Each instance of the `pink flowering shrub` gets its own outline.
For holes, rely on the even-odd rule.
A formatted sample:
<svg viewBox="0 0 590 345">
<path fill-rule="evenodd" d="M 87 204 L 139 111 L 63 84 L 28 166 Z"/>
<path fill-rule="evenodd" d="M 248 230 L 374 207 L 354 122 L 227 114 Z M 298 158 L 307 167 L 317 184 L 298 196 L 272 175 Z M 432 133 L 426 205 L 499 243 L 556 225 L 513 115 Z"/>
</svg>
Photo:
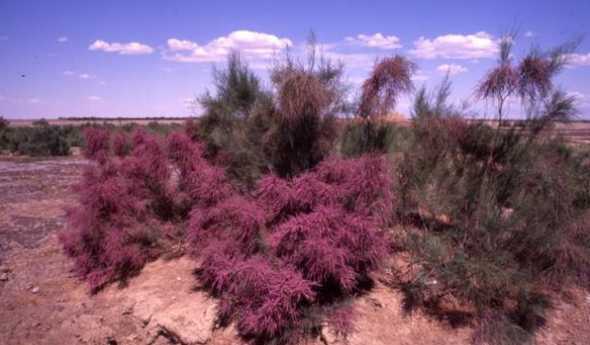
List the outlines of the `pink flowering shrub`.
<svg viewBox="0 0 590 345">
<path fill-rule="evenodd" d="M 123 280 L 139 270 L 151 255 L 151 243 L 139 237 L 134 229 L 140 226 L 140 222 L 145 219 L 145 206 L 140 199 L 133 196 L 128 180 L 118 174 L 119 166 L 112 162 L 106 161 L 98 167 L 89 168 L 85 171 L 82 182 L 78 188 L 80 205 L 76 208 L 70 210 L 68 214 L 70 225 L 70 230 L 60 234 L 60 239 L 67 254 L 75 259 L 74 271 L 83 279 L 87 280 L 92 291 L 95 291 L 110 281 Z M 147 227 L 147 224 L 141 224 L 141 227 Z"/>
<path fill-rule="evenodd" d="M 240 334 L 259 342 L 280 338 L 286 342 L 293 341 L 305 333 L 304 329 L 315 322 L 318 328 L 324 316 L 329 317 L 339 303 L 353 296 L 370 277 L 370 273 L 380 268 L 380 264 L 388 252 L 383 230 L 392 207 L 391 180 L 384 158 L 374 156 L 350 160 L 333 159 L 321 163 L 314 169 L 291 179 L 268 175 L 262 178 L 252 198 L 233 194 L 192 209 L 188 227 L 193 253 L 202 258 L 198 276 L 202 283 L 221 299 L 220 321 L 236 320 Z M 341 315 L 334 318 L 343 329 L 348 329 L 349 320 Z M 371 178 L 370 182 L 358 181 Z"/>
<path fill-rule="evenodd" d="M 197 208 L 193 209 L 189 223 L 189 238 L 196 248 L 202 248 L 210 244 L 211 241 L 228 241 L 234 244 L 238 252 L 248 255 L 259 251 L 261 243 L 261 232 L 264 222 L 264 211 L 253 202 L 241 196 L 236 195 L 224 200 L 214 207 L 208 208 Z"/>
<path fill-rule="evenodd" d="M 85 142 L 86 145 L 83 154 L 84 152 L 85 157 L 92 160 L 99 160 L 104 159 L 108 156 L 110 147 L 110 136 L 107 130 L 102 128 L 89 127 L 84 130 Z"/>
<path fill-rule="evenodd" d="M 257 191 L 259 199 L 266 209 L 271 223 L 276 222 L 302 212 L 308 212 L 318 205 L 330 205 L 337 204 L 349 212 L 373 218 L 380 224 L 384 224 L 391 219 L 395 201 L 393 195 L 392 176 L 385 158 L 377 156 L 367 156 L 355 159 L 328 159 L 319 164 L 315 169 L 310 172 L 302 174 L 290 181 L 271 175 L 262 178 Z"/>
<path fill-rule="evenodd" d="M 121 139 L 116 134 L 113 141 L 113 151 L 115 155 L 111 155 L 109 133 L 102 129 L 90 128 L 86 131 L 86 156 L 93 161 L 84 172 L 81 183 L 77 188 L 79 199 L 79 205 L 68 212 L 69 229 L 59 235 L 66 253 L 74 259 L 74 270 L 80 277 L 88 282 L 92 291 L 96 291 L 109 282 L 124 280 L 139 271 L 147 261 L 156 257 L 164 250 L 162 241 L 172 236 L 178 236 L 170 224 L 184 222 L 192 205 L 183 194 L 183 186 L 173 178 L 173 167 L 181 165 L 169 157 L 180 153 L 170 154 L 160 138 L 142 131 L 136 131 L 130 141 L 125 137 L 125 141 L 129 146 L 129 154 L 122 154 L 118 148 Z M 186 150 L 195 156 L 199 154 L 198 145 L 188 142 Z M 169 141 L 176 140 L 172 136 Z"/>
<path fill-rule="evenodd" d="M 113 137 L 112 142 L 112 148 L 113 152 L 116 156 L 123 157 L 129 154 L 131 150 L 131 143 L 128 137 L 125 133 L 121 132 L 117 132 Z"/>
<path fill-rule="evenodd" d="M 240 193 L 227 177 L 223 168 L 213 165 L 203 157 L 203 147 L 184 133 L 172 133 L 165 139 L 138 130 L 130 137 L 115 135 L 111 141 L 107 132 L 92 129 L 88 134 L 87 156 L 95 160 L 85 173 L 78 190 L 81 204 L 69 212 L 70 229 L 60 235 L 66 253 L 74 259 L 76 272 L 89 283 L 93 292 L 112 281 L 122 281 L 141 270 L 146 263 L 166 251 L 165 239 L 186 229 L 181 235 L 185 239 L 190 253 L 199 259 L 198 279 L 220 301 L 219 322 L 235 322 L 241 335 L 256 342 L 293 342 L 330 320 L 348 329 L 347 313 L 334 314 L 344 302 L 360 290 L 388 253 L 383 231 L 390 218 L 393 205 L 391 178 L 385 159 L 375 155 L 351 160 L 331 159 L 322 162 L 312 169 L 288 179 L 269 174 L 260 180 L 255 191 L 248 195 Z"/>
<path fill-rule="evenodd" d="M 268 258 L 259 255 L 246 258 L 238 258 L 217 253 L 207 258 L 212 262 L 204 267 L 217 267 L 214 272 L 201 275 L 208 278 L 204 281 L 220 299 L 220 319 L 225 320 L 236 319 L 239 332 L 244 336 L 254 338 L 258 340 L 268 340 L 279 337 L 288 329 L 295 328 L 301 321 L 303 307 L 314 299 L 312 283 L 304 279 L 299 272 L 287 266 L 274 266 Z"/>
<path fill-rule="evenodd" d="M 358 283 L 367 277 L 368 273 L 378 268 L 380 261 L 387 252 L 382 235 L 371 220 L 355 215 L 350 214 L 340 208 L 334 207 L 321 206 L 312 212 L 295 216 L 276 227 L 271 236 L 270 242 L 275 256 L 279 258 L 284 262 L 294 267 L 307 279 L 315 283 L 319 288 L 330 287 L 330 291 L 324 291 L 324 294 L 350 294 L 358 287 Z M 321 296 L 329 298 L 334 296 Z"/>
</svg>

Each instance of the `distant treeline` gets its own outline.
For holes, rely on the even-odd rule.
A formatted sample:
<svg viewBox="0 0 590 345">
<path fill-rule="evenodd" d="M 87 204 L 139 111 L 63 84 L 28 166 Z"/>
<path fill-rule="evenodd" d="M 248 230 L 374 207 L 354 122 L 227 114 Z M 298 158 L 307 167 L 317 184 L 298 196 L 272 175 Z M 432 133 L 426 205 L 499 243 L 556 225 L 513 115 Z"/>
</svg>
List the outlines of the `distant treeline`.
<svg viewBox="0 0 590 345">
<path fill-rule="evenodd" d="M 58 117 L 58 120 L 75 121 L 154 121 L 175 120 L 186 120 L 192 118 L 189 116 L 182 116 L 168 117 L 160 116 L 158 117 Z"/>
</svg>

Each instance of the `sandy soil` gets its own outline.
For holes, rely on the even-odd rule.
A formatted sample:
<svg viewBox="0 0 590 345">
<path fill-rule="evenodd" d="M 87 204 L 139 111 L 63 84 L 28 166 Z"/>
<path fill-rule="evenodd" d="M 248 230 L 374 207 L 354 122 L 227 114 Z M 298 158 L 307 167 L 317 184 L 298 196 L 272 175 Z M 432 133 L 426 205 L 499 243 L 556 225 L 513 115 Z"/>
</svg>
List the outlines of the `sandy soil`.
<svg viewBox="0 0 590 345">
<path fill-rule="evenodd" d="M 57 240 L 57 234 L 65 225 L 65 208 L 76 201 L 70 188 L 77 181 L 86 161 L 71 159 L 21 162 L 17 161 L 0 161 L 0 345 L 39 344 L 154 344 L 158 345 L 182 343 L 225 345 L 242 343 L 233 328 L 214 329 L 215 300 L 199 290 L 192 273 L 196 264 L 186 257 L 169 261 L 159 260 L 150 264 L 125 287 L 113 285 L 96 295 L 90 295 L 86 285 L 71 275 L 71 263 L 63 254 Z M 401 311 L 401 294 L 378 283 L 371 292 L 359 298 L 354 304 L 355 320 L 354 331 L 346 341 L 333 337 L 328 330 L 318 339 L 309 340 L 314 344 L 391 344 L 396 345 L 469 344 L 473 330 L 469 323 L 454 327 L 449 321 L 418 312 L 408 315 Z M 568 298 L 558 298 L 545 326 L 538 332 L 535 339 L 537 344 L 588 344 L 590 337 L 590 295 L 587 291 L 571 290 Z"/>
</svg>

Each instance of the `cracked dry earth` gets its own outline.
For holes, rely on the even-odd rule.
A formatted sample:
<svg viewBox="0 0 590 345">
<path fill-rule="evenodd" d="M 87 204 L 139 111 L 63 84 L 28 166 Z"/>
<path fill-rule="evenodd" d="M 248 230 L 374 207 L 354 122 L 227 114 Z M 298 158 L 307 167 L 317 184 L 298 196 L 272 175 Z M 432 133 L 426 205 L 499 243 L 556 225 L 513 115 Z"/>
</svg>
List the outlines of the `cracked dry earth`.
<svg viewBox="0 0 590 345">
<path fill-rule="evenodd" d="M 200 290 L 192 274 L 197 263 L 187 258 L 152 262 L 125 287 L 112 285 L 96 295 L 90 295 L 86 286 L 71 274 L 71 262 L 62 254 L 56 235 L 65 225 L 65 208 L 75 203 L 75 196 L 69 188 L 79 179 L 81 170 L 87 163 L 83 160 L 69 159 L 30 161 L 0 161 L 0 345 L 53 344 L 213 344 L 243 344 L 233 327 L 214 329 L 216 301 Z M 374 289 L 354 302 L 355 317 L 354 332 L 344 341 L 334 336 L 330 330 L 323 330 L 320 338 L 308 340 L 312 344 L 391 344 L 396 345 L 469 344 L 473 330 L 469 325 L 453 328 L 449 323 L 418 312 L 406 316 L 402 311 L 400 294 L 378 283 Z M 590 344 L 590 296 L 586 291 L 572 290 L 569 299 L 560 298 L 551 312 L 545 327 L 535 336 L 535 342 L 542 345 L 559 344 Z"/>
</svg>

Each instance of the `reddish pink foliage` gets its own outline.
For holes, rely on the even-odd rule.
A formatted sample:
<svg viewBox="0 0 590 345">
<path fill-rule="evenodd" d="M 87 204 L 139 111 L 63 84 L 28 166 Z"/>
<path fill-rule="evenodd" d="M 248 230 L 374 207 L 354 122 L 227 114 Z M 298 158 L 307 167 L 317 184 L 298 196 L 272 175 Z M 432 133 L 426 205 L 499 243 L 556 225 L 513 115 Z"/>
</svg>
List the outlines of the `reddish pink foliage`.
<svg viewBox="0 0 590 345">
<path fill-rule="evenodd" d="M 254 198 L 262 207 L 250 200 L 234 196 L 215 201 L 206 206 L 193 209 L 189 229 L 192 241 L 203 259 L 200 274 L 201 280 L 222 298 L 221 317 L 237 319 L 241 334 L 254 337 L 258 340 L 276 336 L 287 329 L 296 331 L 302 321 L 299 309 L 310 303 L 323 303 L 351 295 L 368 277 L 369 273 L 377 269 L 388 252 L 382 229 L 392 208 L 391 179 L 384 157 L 364 157 L 353 160 L 333 159 L 320 164 L 313 170 L 289 180 L 270 175 L 261 179 Z M 275 277 L 293 284 L 292 290 L 274 294 Z M 335 321 L 343 331 L 350 328 L 349 318 L 336 317 Z M 284 301 L 294 299 L 305 304 L 290 304 Z M 297 291 L 307 297 L 303 299 L 288 291 Z M 313 291 L 314 299 L 310 298 L 306 290 Z"/>
<path fill-rule="evenodd" d="M 191 171 L 197 170 L 200 165 L 204 164 L 202 156 L 203 153 L 201 145 L 192 141 L 187 135 L 180 133 L 173 133 L 168 136 L 167 141 L 169 157 L 179 168 L 181 172 L 185 174 Z"/>
<path fill-rule="evenodd" d="M 134 187 L 140 190 L 144 193 L 162 193 L 165 189 L 170 177 L 170 171 L 166 153 L 156 137 L 142 132 L 137 132 L 134 136 L 134 147 L 129 157 L 122 161 L 122 165 L 123 173 L 131 179 L 134 183 Z"/>
<path fill-rule="evenodd" d="M 377 269 L 380 261 L 387 253 L 387 247 L 381 233 L 372 221 L 356 215 L 352 215 L 341 209 L 322 206 L 312 212 L 294 217 L 283 223 L 274 230 L 271 239 L 271 245 L 276 256 L 296 268 L 307 279 L 314 282 L 319 286 L 326 286 L 334 283 L 342 292 L 350 293 L 356 288 L 359 281 L 364 278 L 371 271 Z M 339 291 L 330 291 L 335 294 Z"/>
<path fill-rule="evenodd" d="M 192 171 L 186 178 L 186 187 L 188 194 L 192 199 L 195 205 L 199 207 L 209 207 L 231 196 L 235 191 L 227 179 L 222 168 L 217 167 L 206 164 L 203 164 L 200 169 Z"/>
<path fill-rule="evenodd" d="M 253 197 L 240 195 L 226 177 L 223 169 L 212 165 L 203 158 L 200 144 L 193 142 L 186 134 L 176 133 L 169 136 L 164 144 L 156 137 L 139 130 L 133 135 L 131 151 L 127 156 L 120 153 L 125 138 L 115 138 L 114 150 L 118 157 L 108 157 L 108 138 L 99 132 L 90 132 L 89 157 L 100 157 L 101 164 L 91 166 L 85 174 L 79 190 L 80 206 L 70 212 L 71 229 L 60 236 L 66 252 L 75 259 L 76 271 L 96 289 L 109 282 L 125 278 L 137 271 L 149 260 L 159 254 L 152 240 L 172 232 L 169 225 L 162 226 L 162 222 L 188 220 L 186 234 L 193 253 L 202 259 L 198 277 L 221 299 L 220 316 L 226 320 L 235 319 L 241 334 L 260 340 L 267 340 L 301 328 L 303 320 L 303 311 L 311 305 L 321 305 L 352 294 L 388 253 L 382 233 L 392 210 L 391 177 L 384 157 L 364 157 L 352 160 L 332 159 L 321 163 L 314 169 L 291 179 L 283 179 L 270 175 L 263 178 Z M 146 229 L 158 228 L 155 236 Z M 347 319 L 336 317 L 344 326 Z"/>
<path fill-rule="evenodd" d="M 233 195 L 235 191 L 226 177 L 223 169 L 212 165 L 202 157 L 203 152 L 200 145 L 191 141 L 185 134 L 176 133 L 169 136 L 168 141 L 168 148 L 170 159 L 179 167 L 179 189 L 185 192 L 192 200 L 193 204 L 202 207 L 209 207 Z"/>
<path fill-rule="evenodd" d="M 269 217 L 268 220 L 272 225 L 300 213 L 306 213 L 311 211 L 318 205 L 328 205 L 337 201 L 337 190 L 334 185 L 328 184 L 319 179 L 315 172 L 309 172 L 301 175 L 290 181 L 273 175 L 269 175 L 262 178 L 258 186 L 257 196 L 265 208 Z"/>
<path fill-rule="evenodd" d="M 69 211 L 70 230 L 59 235 L 60 239 L 67 254 L 75 258 L 75 272 L 83 279 L 88 281 L 92 291 L 95 291 L 110 281 L 126 278 L 141 268 L 150 255 L 149 248 L 144 247 L 129 230 L 138 225 L 136 220 L 144 218 L 145 212 L 144 204 L 131 194 L 131 189 L 127 180 L 119 175 L 117 165 L 106 160 L 101 166 L 90 168 L 86 171 L 79 189 L 80 201 L 80 206 Z"/>
<path fill-rule="evenodd" d="M 342 191 L 339 195 L 341 202 L 346 210 L 352 213 L 373 218 L 380 224 L 384 224 L 390 221 L 393 215 L 394 205 L 392 172 L 389 168 L 390 165 L 385 157 L 375 156 L 366 156 L 354 160 L 350 160 L 346 165 L 350 165 L 348 172 L 339 185 Z M 317 169 L 319 176 L 334 176 L 338 170 L 334 171 L 333 165 L 324 166 L 320 164 Z"/>
<path fill-rule="evenodd" d="M 114 135 L 112 142 L 112 146 L 113 152 L 116 156 L 123 157 L 129 154 L 129 153 L 131 149 L 131 144 L 129 140 L 128 136 L 121 132 L 119 132 Z"/>
<path fill-rule="evenodd" d="M 241 260 L 233 260 L 217 253 L 212 256 L 219 260 L 213 264 L 217 269 L 214 274 L 215 278 L 207 280 L 221 297 L 221 304 L 220 309 L 222 318 L 237 317 L 237 326 L 241 334 L 259 339 L 271 339 L 280 335 L 285 329 L 293 327 L 300 321 L 302 308 L 305 302 L 311 302 L 315 298 L 311 283 L 307 281 L 296 271 L 286 266 L 278 267 L 273 267 L 267 258 L 259 256 Z"/>
<path fill-rule="evenodd" d="M 318 205 L 329 205 L 338 204 L 350 212 L 375 218 L 380 224 L 391 219 L 394 205 L 392 176 L 385 158 L 377 156 L 366 156 L 356 159 L 329 159 L 321 163 L 312 171 L 301 175 L 290 181 L 271 175 L 261 179 L 258 189 L 258 197 L 268 212 L 270 221 L 274 222 L 302 212 L 308 212 Z"/>
<path fill-rule="evenodd" d="M 267 212 L 268 220 L 272 223 L 277 222 L 297 212 L 297 200 L 294 200 L 291 186 L 288 181 L 275 175 L 267 175 L 262 178 L 258 184 L 257 197 Z"/>
<path fill-rule="evenodd" d="M 141 269 L 147 260 L 157 255 L 158 249 L 153 246 L 158 237 L 167 236 L 174 232 L 165 226 L 161 226 L 161 221 L 185 219 L 192 204 L 189 195 L 180 188 L 180 184 L 174 183 L 169 156 L 159 138 L 138 130 L 133 136 L 133 148 L 128 156 L 110 157 L 108 150 L 108 135 L 105 130 L 91 129 L 87 132 L 88 140 L 88 157 L 99 160 L 99 164 L 89 166 L 85 172 L 78 190 L 80 205 L 69 212 L 69 229 L 60 236 L 66 253 L 75 259 L 75 269 L 82 279 L 87 280 L 94 291 L 109 282 L 125 278 Z M 190 144 L 185 149 L 193 153 L 192 158 L 199 154 L 198 146 Z M 167 229 L 165 234 L 160 232 L 152 233 L 152 228 Z M 199 170 L 195 168 L 190 174 L 194 174 Z M 198 162 L 206 162 L 202 158 Z"/>
<path fill-rule="evenodd" d="M 208 245 L 210 241 L 217 240 L 230 241 L 236 245 L 238 250 L 242 253 L 248 255 L 255 253 L 260 245 L 260 235 L 264 222 L 264 212 L 255 203 L 240 196 L 233 196 L 221 202 L 214 207 L 204 209 L 196 208 L 192 211 L 189 223 L 189 238 L 194 245 L 198 248 Z"/>
<path fill-rule="evenodd" d="M 86 146 L 84 152 L 85 157 L 92 160 L 99 161 L 106 159 L 109 153 L 109 135 L 108 131 L 104 129 L 98 128 L 89 127 L 84 130 L 85 140 Z"/>
</svg>

